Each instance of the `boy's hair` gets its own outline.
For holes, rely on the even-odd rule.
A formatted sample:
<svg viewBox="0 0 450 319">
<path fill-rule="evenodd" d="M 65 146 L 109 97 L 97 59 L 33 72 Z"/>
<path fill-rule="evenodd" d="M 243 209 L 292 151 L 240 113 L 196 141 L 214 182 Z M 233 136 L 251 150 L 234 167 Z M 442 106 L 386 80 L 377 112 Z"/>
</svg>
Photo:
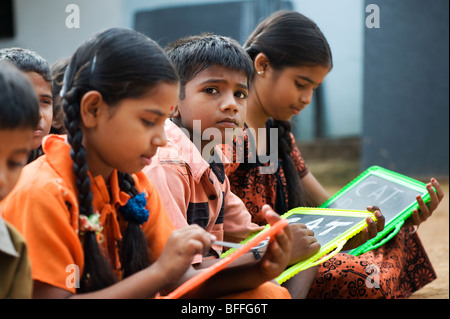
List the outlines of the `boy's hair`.
<svg viewBox="0 0 450 319">
<path fill-rule="evenodd" d="M 239 71 L 245 72 L 249 83 L 253 74 L 253 63 L 249 57 L 238 42 L 231 38 L 223 36 L 216 35 L 209 33 L 202 33 L 202 34 L 179 39 L 171 43 L 166 47 L 166 51 L 169 57 L 175 65 L 178 71 L 181 86 L 180 91 L 180 99 L 184 98 L 184 91 L 186 84 L 200 72 L 214 65 L 220 65 L 229 69 Z"/>
<path fill-rule="evenodd" d="M 0 61 L 0 130 L 7 130 L 21 128 L 35 130 L 39 121 L 39 103 L 33 86 L 26 75 L 9 62 L 5 61 Z"/>
<path fill-rule="evenodd" d="M 31 50 L 17 47 L 10 48 L 0 49 L 0 60 L 7 60 L 13 63 L 19 69 L 24 72 L 35 72 L 42 76 L 46 82 L 52 84 L 52 76 L 49 63 L 37 53 Z"/>
<path fill-rule="evenodd" d="M 164 52 L 157 43 L 144 35 L 135 31 L 121 28 L 112 28 L 100 33 L 96 34 L 83 43 L 75 52 L 71 58 L 64 76 L 63 85 L 61 92 L 63 109 L 65 113 L 65 125 L 71 150 L 70 154 L 73 161 L 73 170 L 76 177 L 76 183 L 78 191 L 79 213 L 88 217 L 93 214 L 92 195 L 85 148 L 82 144 L 83 136 L 80 126 L 81 122 L 80 107 L 81 100 L 85 93 L 92 90 L 100 92 L 104 100 L 110 107 L 114 107 L 122 100 L 128 98 L 139 98 L 146 94 L 159 83 L 178 83 L 179 79 L 174 67 Z M 114 275 L 110 265 L 99 250 L 96 235 L 92 230 L 84 233 L 83 244 L 85 264 L 80 284 L 80 291 L 91 291 L 101 289 L 114 283 L 117 279 Z M 150 265 L 145 235 L 137 222 L 123 214 L 121 216 L 129 223 L 123 235 L 120 252 L 120 258 L 124 278 Z M 132 200 L 138 193 L 133 177 L 129 174 L 118 172 L 119 186 L 121 190 L 129 194 Z"/>
</svg>

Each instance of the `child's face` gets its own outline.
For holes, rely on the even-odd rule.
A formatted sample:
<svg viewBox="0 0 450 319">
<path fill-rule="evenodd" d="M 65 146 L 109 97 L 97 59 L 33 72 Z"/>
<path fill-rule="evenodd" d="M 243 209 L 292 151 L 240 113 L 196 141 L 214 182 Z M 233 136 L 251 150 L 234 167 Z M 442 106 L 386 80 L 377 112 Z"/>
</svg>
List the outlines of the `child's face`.
<svg viewBox="0 0 450 319">
<path fill-rule="evenodd" d="M 148 94 L 140 98 L 134 99 L 123 99 L 117 105 L 110 107 L 103 102 L 100 108 L 95 111 L 95 120 L 93 125 L 90 118 L 83 119 L 85 127 L 83 132 L 84 138 L 83 143 L 87 150 L 89 170 L 94 176 L 102 174 L 106 180 L 114 167 L 123 173 L 137 173 L 150 163 L 151 157 L 156 154 L 157 148 L 166 144 L 166 138 L 164 132 L 164 122 L 170 114 L 177 101 L 179 92 L 179 84 L 161 83 L 150 90 Z"/>
<path fill-rule="evenodd" d="M 33 139 L 33 130 L 27 129 L 15 129 L 13 130 L 0 130 L 0 201 L 10 192 L 15 185 L 20 175 L 22 168 L 27 162 L 29 152 L 30 152 Z"/>
<path fill-rule="evenodd" d="M 226 135 L 232 131 L 231 129 L 242 128 L 244 123 L 246 114 L 248 90 L 247 77 L 244 71 L 234 71 L 222 66 L 216 65 L 208 68 L 199 73 L 185 85 L 185 98 L 179 101 L 179 115 L 181 118 L 181 125 L 195 134 L 201 134 L 206 128 L 215 128 L 220 131 L 222 138 L 221 143 L 225 143 Z M 194 126 L 194 120 L 201 121 L 200 131 L 197 131 L 197 126 Z M 203 145 L 209 141 L 202 141 Z"/>
<path fill-rule="evenodd" d="M 256 74 L 254 84 L 264 110 L 267 115 L 277 120 L 289 120 L 295 115 L 299 114 L 305 107 L 311 103 L 314 92 L 322 82 L 329 71 L 329 67 L 317 66 L 302 66 L 300 67 L 287 67 L 279 71 L 269 68 L 265 72 L 263 76 Z"/>
<path fill-rule="evenodd" d="M 39 100 L 39 112 L 40 118 L 38 126 L 35 132 L 34 131 L 33 149 L 37 148 L 41 145 L 43 137 L 49 134 L 51 127 L 53 116 L 53 109 L 52 88 L 51 84 L 44 80 L 42 76 L 35 72 L 27 72 L 26 74 L 32 82 Z"/>
</svg>

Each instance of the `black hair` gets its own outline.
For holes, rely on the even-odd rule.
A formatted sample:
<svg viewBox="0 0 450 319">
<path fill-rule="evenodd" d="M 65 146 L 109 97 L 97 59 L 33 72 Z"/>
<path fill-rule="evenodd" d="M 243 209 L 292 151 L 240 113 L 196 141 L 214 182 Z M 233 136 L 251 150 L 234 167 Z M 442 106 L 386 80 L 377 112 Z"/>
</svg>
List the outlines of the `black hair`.
<svg viewBox="0 0 450 319">
<path fill-rule="evenodd" d="M 80 127 L 80 103 L 84 94 L 91 90 L 100 92 L 104 100 L 110 107 L 114 107 L 121 100 L 127 98 L 138 98 L 149 92 L 147 91 L 160 83 L 178 83 L 179 79 L 175 69 L 166 55 L 156 42 L 142 34 L 135 31 L 121 28 L 112 28 L 94 35 L 79 47 L 73 55 L 65 73 L 63 87 L 61 93 L 63 99 L 62 103 L 65 114 L 65 126 L 68 133 L 68 141 L 71 146 L 71 155 L 78 193 L 80 215 L 90 216 L 93 212 L 91 187 L 86 158 L 86 151 L 82 143 L 82 131 Z M 85 265 L 80 284 L 80 291 L 89 291 L 101 289 L 114 283 L 117 279 L 113 274 L 111 267 L 100 252 L 94 231 L 89 231 L 84 234 L 83 243 L 85 258 Z M 150 265 L 148 249 L 143 231 L 137 222 L 122 216 L 128 223 L 120 248 L 120 256 L 124 278 Z M 126 173 L 118 172 L 120 190 L 128 193 L 132 198 L 138 193 L 132 176 Z"/>
<path fill-rule="evenodd" d="M 331 50 L 325 37 L 318 27 L 313 21 L 296 11 L 284 10 L 276 12 L 261 22 L 255 29 L 248 38 L 244 46 L 244 48 L 253 61 L 259 53 L 265 54 L 269 60 L 272 68 L 276 70 L 281 70 L 287 67 L 312 66 L 323 66 L 331 69 L 333 65 Z M 278 149 L 287 185 L 285 191 L 288 197 L 288 210 L 300 206 L 305 206 L 305 200 L 299 174 L 290 156 L 292 151 L 293 141 L 291 133 L 291 125 L 289 121 L 283 121 L 274 119 L 271 123 L 271 127 L 278 128 Z"/>
<path fill-rule="evenodd" d="M 38 99 L 32 84 L 29 80 L 26 75 L 9 62 L 0 60 L 0 130 L 10 130 L 20 128 L 35 130 L 39 121 L 39 104 Z"/>
<path fill-rule="evenodd" d="M 51 70 L 53 78 L 52 94 L 53 98 L 53 117 L 52 126 L 50 132 L 52 134 L 65 134 L 66 132 L 64 125 L 64 114 L 61 103 L 60 91 L 61 91 L 63 84 L 64 74 L 68 64 L 71 58 L 61 58 L 54 62 L 51 66 Z"/>
<path fill-rule="evenodd" d="M 203 33 L 199 35 L 190 36 L 177 40 L 171 43 L 166 47 L 166 51 L 169 57 L 172 61 L 177 69 L 179 74 L 181 87 L 180 92 L 180 99 L 184 99 L 184 90 L 186 83 L 202 71 L 214 65 L 220 65 L 231 70 L 241 71 L 245 72 L 249 83 L 253 75 L 253 64 L 249 57 L 238 42 L 231 38 L 210 33 Z"/>
<path fill-rule="evenodd" d="M 49 63 L 42 57 L 34 51 L 28 49 L 16 47 L 0 49 L 0 60 L 7 60 L 13 63 L 19 69 L 24 72 L 35 72 L 42 76 L 46 82 L 52 84 L 52 76 Z"/>
<path fill-rule="evenodd" d="M 274 69 L 281 69 L 288 66 L 294 66 L 317 65 L 332 68 L 333 64 L 331 50 L 327 41 L 322 32 L 314 22 L 305 16 L 296 11 L 284 10 L 276 12 L 261 22 L 250 35 L 245 43 L 244 48 L 253 61 L 258 53 L 264 53 L 270 61 L 271 65 Z"/>
</svg>

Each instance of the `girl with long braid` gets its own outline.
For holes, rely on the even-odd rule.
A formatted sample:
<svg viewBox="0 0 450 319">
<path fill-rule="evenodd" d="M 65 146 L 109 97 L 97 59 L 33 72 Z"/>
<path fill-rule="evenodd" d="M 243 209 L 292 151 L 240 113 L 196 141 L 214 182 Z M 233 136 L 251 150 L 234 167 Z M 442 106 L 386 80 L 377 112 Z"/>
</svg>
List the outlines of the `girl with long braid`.
<svg viewBox="0 0 450 319">
<path fill-rule="evenodd" d="M 68 139 L 60 135 L 49 135 L 43 142 L 44 155 L 25 167 L 16 188 L 3 203 L 2 213 L 23 235 L 28 243 L 34 283 L 33 298 L 147 298 L 170 291 L 197 273 L 191 265 L 194 255 L 207 253 L 215 237 L 197 225 L 175 230 L 163 206 L 159 195 L 154 186 L 140 170 L 149 164 L 158 147 L 166 144 L 163 126 L 178 98 L 179 80 L 177 73 L 162 49 L 152 39 L 132 30 L 113 28 L 93 36 L 78 48 L 72 57 L 65 74 L 61 93 Z M 271 280 L 284 270 L 290 251 L 290 239 L 287 231 L 279 234 L 263 266 L 258 264 L 247 271 L 259 270 Z M 255 288 L 244 280 L 232 281 L 235 273 L 224 271 L 194 292 L 194 297 L 213 297 Z M 274 214 L 267 217 L 274 222 L 280 218 Z"/>
<path fill-rule="evenodd" d="M 278 11 L 260 23 L 248 38 L 244 46 L 254 63 L 255 73 L 248 97 L 248 108 L 244 134 L 235 140 L 233 151 L 233 165 L 229 167 L 228 173 L 232 191 L 243 200 L 252 216 L 252 221 L 259 224 L 266 224 L 264 216 L 260 214 L 260 207 L 269 203 L 280 215 L 293 208 L 301 206 L 318 206 L 329 198 L 329 195 L 308 169 L 295 142 L 289 120 L 310 104 L 314 92 L 322 82 L 333 66 L 331 51 L 326 39 L 315 23 L 296 11 Z M 304 297 L 315 298 L 404 298 L 434 279 L 435 273 L 417 235 L 411 226 L 419 224 L 427 219 L 442 199 L 443 191 L 434 178 L 427 185 L 432 204 L 428 208 L 420 197 L 416 199 L 422 212 L 416 210 L 408 224 L 392 240 L 381 247 L 357 257 L 342 252 L 319 266 L 317 275 L 311 279 L 312 285 L 309 291 L 303 291 Z M 272 174 L 261 174 L 261 168 L 268 165 L 257 159 L 270 148 L 270 129 L 278 129 L 278 169 Z M 365 285 L 365 281 L 369 274 L 365 271 L 368 265 L 376 265 L 380 271 L 378 288 Z M 364 232 L 347 243 L 344 249 L 353 249 L 372 236 Z M 255 157 L 257 162 L 247 160 Z M 268 142 L 255 144 L 261 140 Z M 245 158 L 237 158 L 243 153 Z"/>
</svg>

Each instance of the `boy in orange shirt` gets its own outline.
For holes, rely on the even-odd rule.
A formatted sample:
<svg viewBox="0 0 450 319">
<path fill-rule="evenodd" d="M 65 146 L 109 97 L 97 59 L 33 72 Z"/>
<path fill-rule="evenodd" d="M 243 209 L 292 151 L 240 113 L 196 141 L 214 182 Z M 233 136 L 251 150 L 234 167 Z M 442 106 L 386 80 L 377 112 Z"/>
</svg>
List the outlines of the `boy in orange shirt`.
<svg viewBox="0 0 450 319">
<path fill-rule="evenodd" d="M 263 228 L 251 222 L 250 215 L 242 201 L 230 191 L 230 185 L 224 169 L 227 161 L 218 145 L 233 139 L 233 134 L 242 128 L 246 113 L 248 85 L 253 73 L 253 69 L 250 59 L 237 42 L 229 38 L 211 34 L 202 34 L 181 39 L 170 44 L 166 50 L 179 72 L 181 83 L 180 97 L 171 119 L 165 122 L 165 131 L 168 142 L 166 146 L 159 148 L 156 156 L 152 158 L 152 163 L 143 170 L 155 185 L 161 194 L 163 204 L 176 228 L 182 228 L 192 224 L 198 224 L 219 239 L 235 242 L 240 242 L 252 233 Z M 320 247 L 310 230 L 305 230 L 302 235 L 297 234 L 296 239 L 308 243 L 299 249 L 300 253 L 294 257 L 301 259 L 316 252 Z M 215 262 L 214 258 L 218 258 L 222 252 L 222 246 L 214 246 L 210 252 L 211 260 L 202 260 L 201 255 L 193 261 L 195 266 L 201 268 Z M 242 265 L 256 258 L 251 253 L 239 260 Z M 273 285 L 273 291 L 285 289 Z"/>
</svg>

